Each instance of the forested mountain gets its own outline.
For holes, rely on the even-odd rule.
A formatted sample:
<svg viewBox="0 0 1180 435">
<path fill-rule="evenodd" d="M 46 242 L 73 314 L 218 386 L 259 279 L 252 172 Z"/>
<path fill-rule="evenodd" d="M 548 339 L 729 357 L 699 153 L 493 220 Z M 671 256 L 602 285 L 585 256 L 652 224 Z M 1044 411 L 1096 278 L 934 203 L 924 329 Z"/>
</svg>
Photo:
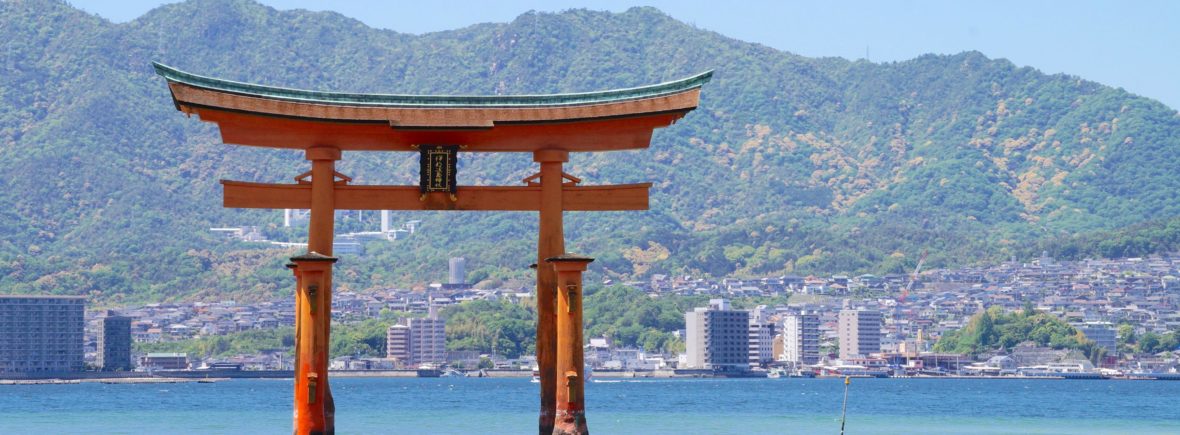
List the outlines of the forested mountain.
<svg viewBox="0 0 1180 435">
<path fill-rule="evenodd" d="M 1180 114 L 1158 102 L 1073 76 L 1047 75 L 973 52 L 888 63 L 807 58 L 697 29 L 647 7 L 616 13 L 577 10 L 558 13 L 526 13 L 509 23 L 487 24 L 417 36 L 376 29 L 335 13 L 275 10 L 246 0 L 210 0 L 164 5 L 129 23 L 115 24 L 55 1 L 0 1 L 0 259 L 0 292 L 88 293 L 108 302 L 205 298 L 268 298 L 291 292 L 290 275 L 280 266 L 289 252 L 224 241 L 207 230 L 215 226 L 258 225 L 274 239 L 300 240 L 302 231 L 282 228 L 281 212 L 221 210 L 218 178 L 280 182 L 308 169 L 300 153 L 223 145 L 212 125 L 186 118 L 173 107 L 164 82 L 151 71 L 152 60 L 208 76 L 287 87 L 358 92 L 453 94 L 505 94 L 589 91 L 657 83 L 712 69 L 715 78 L 704 90 L 700 108 L 670 128 L 657 131 L 650 150 L 574 157 L 569 172 L 593 184 L 654 181 L 652 207 L 648 212 L 570 214 L 566 224 L 569 249 L 596 257 L 595 273 L 629 279 L 664 273 L 753 276 L 786 273 L 889 272 L 909 268 L 924 249 L 935 266 L 988 261 L 1058 246 L 1130 225 L 1165 226 L 1180 214 Z M 352 290 L 417 284 L 442 278 L 448 255 L 466 255 L 476 280 L 495 281 L 526 276 L 535 243 L 535 217 L 525 213 L 402 213 L 396 219 L 425 221 L 413 238 L 369 245 L 367 255 L 342 258 L 338 284 Z M 416 154 L 347 153 L 339 168 L 360 183 L 413 183 L 417 176 Z M 528 155 L 464 155 L 460 160 L 462 184 L 514 184 L 536 170 Z M 376 229 L 377 213 L 341 215 L 340 231 Z"/>
</svg>

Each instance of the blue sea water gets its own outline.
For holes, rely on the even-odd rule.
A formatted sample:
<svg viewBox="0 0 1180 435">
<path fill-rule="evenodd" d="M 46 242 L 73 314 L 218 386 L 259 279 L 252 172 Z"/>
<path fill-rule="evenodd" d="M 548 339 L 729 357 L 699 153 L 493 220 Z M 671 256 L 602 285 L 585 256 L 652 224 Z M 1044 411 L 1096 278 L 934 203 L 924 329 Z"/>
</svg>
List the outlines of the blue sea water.
<svg viewBox="0 0 1180 435">
<path fill-rule="evenodd" d="M 1180 382 L 1146 381 L 907 379 L 853 379 L 849 395 L 846 434 L 1180 434 Z M 0 434 L 286 434 L 291 432 L 291 380 L 239 380 L 202 384 L 93 384 L 0 386 Z M 601 434 L 839 434 L 843 382 L 839 379 L 601 379 L 587 387 L 588 422 L 591 432 Z M 337 433 L 347 434 L 535 434 L 538 386 L 525 379 L 437 378 L 433 379 L 341 378 L 332 381 L 337 408 Z"/>
</svg>

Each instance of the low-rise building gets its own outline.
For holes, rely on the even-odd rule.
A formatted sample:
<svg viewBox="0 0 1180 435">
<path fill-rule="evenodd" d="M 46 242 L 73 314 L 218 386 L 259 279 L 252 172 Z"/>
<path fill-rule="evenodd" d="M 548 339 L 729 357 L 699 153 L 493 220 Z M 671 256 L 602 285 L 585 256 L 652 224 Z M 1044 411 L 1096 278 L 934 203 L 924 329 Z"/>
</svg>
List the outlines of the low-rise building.
<svg viewBox="0 0 1180 435">
<path fill-rule="evenodd" d="M 187 354 L 183 353 L 148 353 L 140 358 L 139 364 L 141 368 L 148 370 L 185 370 L 189 368 L 189 364 Z"/>
</svg>

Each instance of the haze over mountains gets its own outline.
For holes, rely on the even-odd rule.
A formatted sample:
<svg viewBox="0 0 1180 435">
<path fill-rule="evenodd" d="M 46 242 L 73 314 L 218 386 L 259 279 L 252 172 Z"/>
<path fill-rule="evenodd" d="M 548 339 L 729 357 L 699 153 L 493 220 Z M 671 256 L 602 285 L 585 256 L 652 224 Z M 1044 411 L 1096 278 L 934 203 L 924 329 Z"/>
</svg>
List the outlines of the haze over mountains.
<svg viewBox="0 0 1180 435">
<path fill-rule="evenodd" d="M 303 231 L 281 228 L 281 212 L 221 210 L 219 178 L 282 183 L 307 169 L 300 153 L 222 145 L 214 127 L 179 114 L 149 63 L 155 60 L 202 75 L 287 87 L 360 92 L 454 94 L 505 94 L 589 91 L 656 83 L 714 69 L 715 79 L 705 87 L 700 108 L 672 127 L 658 131 L 649 150 L 575 157 L 570 171 L 590 184 L 653 181 L 652 210 L 641 213 L 569 214 L 566 229 L 569 249 L 595 257 L 599 273 L 625 279 L 644 279 L 654 273 L 760 276 L 785 273 L 896 272 L 910 268 L 924 249 L 934 265 L 968 264 L 1026 255 L 1070 237 L 1150 222 L 1147 228 L 1167 228 L 1180 213 L 1180 114 L 1160 103 L 1073 76 L 1047 75 L 973 52 L 884 64 L 801 57 L 694 28 L 647 7 L 616 13 L 577 10 L 560 13 L 525 13 L 513 21 L 416 36 L 371 28 L 336 13 L 276 10 L 245 0 L 209 0 L 163 6 L 127 24 L 114 24 L 55 1 L 0 2 L 0 197 L 0 292 L 90 294 L 109 302 L 202 298 L 268 298 L 291 292 L 289 274 L 281 266 L 288 252 L 223 241 L 207 230 L 220 225 L 259 225 L 272 239 L 300 240 Z M 338 283 L 347 290 L 417 284 L 442 279 L 448 255 L 464 255 L 486 285 L 527 274 L 535 242 L 535 217 L 526 213 L 405 213 L 397 219 L 423 219 L 422 232 L 397 242 L 370 244 L 366 256 L 342 258 Z M 360 183 L 415 183 L 417 155 L 347 153 L 339 168 Z M 459 176 L 461 184 L 515 184 L 536 170 L 528 155 L 464 155 Z M 340 232 L 377 228 L 376 212 L 338 218 Z M 1097 252 L 1137 254 L 1173 247 L 1156 239 Z"/>
</svg>

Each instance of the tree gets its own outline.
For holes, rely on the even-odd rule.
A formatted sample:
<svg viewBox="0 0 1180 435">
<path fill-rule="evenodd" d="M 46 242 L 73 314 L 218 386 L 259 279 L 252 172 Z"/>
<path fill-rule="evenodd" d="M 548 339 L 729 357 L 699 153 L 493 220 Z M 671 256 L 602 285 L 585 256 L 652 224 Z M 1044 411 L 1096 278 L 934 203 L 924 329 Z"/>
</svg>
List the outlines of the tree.
<svg viewBox="0 0 1180 435">
<path fill-rule="evenodd" d="M 1138 340 L 1136 348 L 1139 353 L 1153 354 L 1159 352 L 1161 347 L 1160 336 L 1151 332 L 1147 332 Z"/>
<path fill-rule="evenodd" d="M 1119 325 L 1117 329 L 1117 345 L 1120 353 L 1133 353 L 1134 349 L 1133 346 L 1137 339 L 1135 333 L 1135 329 L 1133 325 L 1123 323 Z"/>
<path fill-rule="evenodd" d="M 1087 356 L 1094 357 L 1094 342 L 1087 339 L 1077 330 L 1064 321 L 1048 313 L 1039 313 L 1028 315 L 1026 311 L 1005 313 L 997 306 L 974 315 L 966 326 L 958 330 L 945 333 L 935 345 L 935 350 L 939 351 L 974 354 L 996 349 L 1012 347 L 1021 342 L 1031 341 L 1040 346 L 1046 346 L 1058 349 L 1076 349 L 1087 353 Z"/>
<path fill-rule="evenodd" d="M 478 369 L 494 369 L 494 362 L 489 358 L 485 357 L 481 357 L 478 364 Z"/>
</svg>

